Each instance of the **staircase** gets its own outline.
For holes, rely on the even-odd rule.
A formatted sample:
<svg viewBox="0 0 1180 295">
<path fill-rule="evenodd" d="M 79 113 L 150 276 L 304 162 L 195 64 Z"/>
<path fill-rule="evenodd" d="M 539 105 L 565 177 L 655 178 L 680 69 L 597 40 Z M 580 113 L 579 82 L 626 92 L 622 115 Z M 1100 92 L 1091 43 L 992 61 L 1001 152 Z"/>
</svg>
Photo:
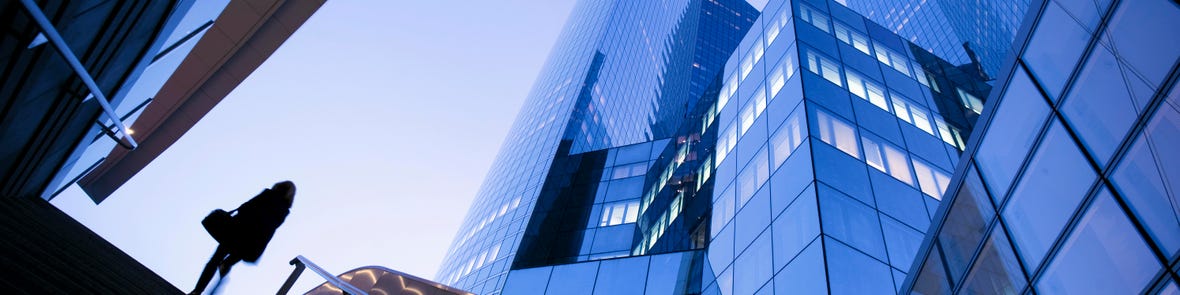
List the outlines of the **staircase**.
<svg viewBox="0 0 1180 295">
<path fill-rule="evenodd" d="M 0 198 L 0 290 L 5 293 L 56 294 L 182 294 L 181 291 L 122 251 L 44 200 L 33 198 Z"/>
</svg>

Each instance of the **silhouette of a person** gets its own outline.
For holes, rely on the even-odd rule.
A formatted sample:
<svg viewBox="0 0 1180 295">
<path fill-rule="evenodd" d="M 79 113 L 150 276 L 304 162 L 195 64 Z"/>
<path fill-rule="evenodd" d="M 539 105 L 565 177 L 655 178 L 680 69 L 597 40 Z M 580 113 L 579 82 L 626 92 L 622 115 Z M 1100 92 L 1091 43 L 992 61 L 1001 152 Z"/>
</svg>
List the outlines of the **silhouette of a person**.
<svg viewBox="0 0 1180 295">
<path fill-rule="evenodd" d="M 295 184 L 290 181 L 283 181 L 275 184 L 243 204 L 237 209 L 237 213 L 232 218 L 231 227 L 227 232 L 204 269 L 195 288 L 190 294 L 201 294 L 211 280 L 215 270 L 220 270 L 221 277 L 225 276 L 233 265 L 242 260 L 252 263 L 256 262 L 263 252 L 277 229 L 284 221 L 289 212 L 295 193 Z"/>
</svg>

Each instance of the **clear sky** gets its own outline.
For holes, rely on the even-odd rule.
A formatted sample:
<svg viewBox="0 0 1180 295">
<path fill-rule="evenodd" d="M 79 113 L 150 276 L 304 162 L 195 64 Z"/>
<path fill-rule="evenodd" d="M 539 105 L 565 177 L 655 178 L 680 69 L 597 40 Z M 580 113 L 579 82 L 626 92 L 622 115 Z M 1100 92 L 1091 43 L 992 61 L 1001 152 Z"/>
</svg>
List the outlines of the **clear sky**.
<svg viewBox="0 0 1180 295">
<path fill-rule="evenodd" d="M 52 202 L 181 289 L 190 290 L 216 245 L 199 223 L 212 208 L 232 209 L 277 181 L 291 179 L 299 188 L 292 211 L 257 265 L 237 264 L 222 290 L 226 294 L 273 294 L 294 268 L 286 263 L 296 255 L 304 255 L 329 271 L 339 273 L 361 266 L 380 265 L 432 279 L 509 127 L 573 5 L 574 0 L 430 1 L 368 1 L 330 0 L 267 61 L 179 141 L 98 207 L 74 186 Z M 303 292 L 323 281 L 306 271 L 293 290 Z"/>
</svg>

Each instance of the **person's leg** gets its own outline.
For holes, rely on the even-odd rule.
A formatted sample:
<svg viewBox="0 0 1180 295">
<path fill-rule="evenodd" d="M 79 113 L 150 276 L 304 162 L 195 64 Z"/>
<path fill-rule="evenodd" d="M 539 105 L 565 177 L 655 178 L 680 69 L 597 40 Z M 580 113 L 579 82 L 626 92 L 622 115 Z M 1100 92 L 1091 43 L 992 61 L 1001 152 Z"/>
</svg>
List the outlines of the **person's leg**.
<svg viewBox="0 0 1180 295">
<path fill-rule="evenodd" d="M 218 266 L 222 264 L 228 254 L 229 255 L 227 247 L 219 245 L 215 252 L 206 265 L 198 280 L 198 281 L 193 291 L 188 294 L 201 294 L 211 280 L 215 271 L 217 270 Z"/>
<path fill-rule="evenodd" d="M 220 274 L 223 277 L 229 272 L 231 267 L 235 264 L 241 261 L 241 258 L 231 253 L 222 262 L 219 268 Z"/>
</svg>

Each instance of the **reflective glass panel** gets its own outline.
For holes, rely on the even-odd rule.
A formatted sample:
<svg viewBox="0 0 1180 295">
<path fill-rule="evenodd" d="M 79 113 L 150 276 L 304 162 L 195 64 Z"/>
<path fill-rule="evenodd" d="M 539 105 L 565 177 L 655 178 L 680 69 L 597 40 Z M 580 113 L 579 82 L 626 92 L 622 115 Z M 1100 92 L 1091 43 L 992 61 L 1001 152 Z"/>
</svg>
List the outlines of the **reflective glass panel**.
<svg viewBox="0 0 1180 295">
<path fill-rule="evenodd" d="M 598 263 L 577 263 L 554 266 L 552 275 L 553 279 L 546 290 L 546 294 L 567 294 L 576 295 L 580 294 L 587 295 L 591 294 L 598 271 Z"/>
<path fill-rule="evenodd" d="M 619 294 L 634 294 L 638 295 L 643 294 L 647 275 L 649 257 L 641 256 L 641 257 L 607 260 L 600 262 L 598 276 L 594 288 L 594 294 L 612 295 Z"/>
<path fill-rule="evenodd" d="M 774 260 L 777 269 L 785 265 L 810 243 L 820 234 L 820 220 L 814 191 L 808 190 L 798 197 L 773 223 L 773 230 Z"/>
<path fill-rule="evenodd" d="M 1005 194 L 1020 165 L 1031 148 L 1040 130 L 1041 125 L 1048 113 L 1048 108 L 1039 92 L 1021 69 L 1017 69 L 986 131 L 976 156 L 980 171 L 992 192 L 1000 197 Z"/>
<path fill-rule="evenodd" d="M 775 294 L 825 294 L 828 292 L 826 282 L 827 282 L 824 261 L 824 254 L 822 243 L 816 240 L 795 258 L 781 271 L 774 278 Z"/>
<path fill-rule="evenodd" d="M 820 196 L 820 205 L 823 229 L 826 234 L 830 235 L 880 259 L 885 259 L 885 250 L 882 241 L 881 229 L 875 210 L 824 185 L 818 185 L 817 190 Z"/>
<path fill-rule="evenodd" d="M 1127 131 L 1138 116 L 1129 95 L 1116 59 L 1105 47 L 1098 46 L 1080 73 L 1061 110 L 1064 114 L 1066 119 L 1075 129 L 1090 153 L 1104 166 L 1116 147 L 1120 144 Z"/>
<path fill-rule="evenodd" d="M 963 284 L 962 294 L 1019 294 L 1028 283 L 1024 276 L 1001 227 L 997 225 L 990 235 Z"/>
<path fill-rule="evenodd" d="M 1098 197 L 1079 222 L 1077 227 L 1064 243 L 1059 253 L 1045 271 L 1037 286 L 1038 294 L 1137 294 L 1147 287 L 1160 267 L 1159 262 L 1153 256 L 1145 243 L 1110 195 L 1104 191 Z"/>
<path fill-rule="evenodd" d="M 956 195 L 940 233 L 939 238 L 945 256 L 948 269 L 952 276 L 952 280 L 957 281 L 966 270 L 967 264 L 971 262 L 972 257 L 982 240 L 988 226 L 994 215 L 990 202 L 978 178 L 974 173 L 970 173 Z"/>
<path fill-rule="evenodd" d="M 831 294 L 847 294 L 851 295 L 870 294 L 893 294 L 894 290 L 892 274 L 888 266 L 877 260 L 839 242 L 826 240 L 827 251 L 828 271 Z"/>
<path fill-rule="evenodd" d="M 1180 38 L 1175 38 L 1175 28 L 1180 27 L 1180 6 L 1173 1 L 1161 0 L 1138 0 L 1136 1 L 1121 1 L 1118 9 L 1110 19 L 1107 31 L 1112 37 L 1115 49 L 1137 72 L 1145 76 L 1152 85 L 1158 87 L 1180 56 Z"/>
<path fill-rule="evenodd" d="M 1148 125 L 1147 130 L 1132 146 L 1113 175 L 1113 182 L 1136 216 L 1145 226 L 1155 242 L 1168 254 L 1176 254 L 1180 249 L 1180 206 L 1175 205 L 1180 203 L 1175 194 L 1169 194 L 1164 183 L 1169 183 L 1173 189 L 1180 188 L 1177 181 L 1180 177 L 1175 174 L 1180 173 L 1180 159 L 1173 150 L 1180 138 L 1180 113 L 1171 104 L 1163 104 Z"/>
<path fill-rule="evenodd" d="M 1076 65 L 1091 37 L 1078 23 L 1054 2 L 1050 2 L 1047 6 L 1025 51 L 1023 58 L 1031 71 L 1045 88 L 1049 95 L 1055 97 L 1059 96 L 1063 87 Z"/>
<path fill-rule="evenodd" d="M 1003 214 L 1023 259 L 1032 268 L 1040 264 L 1046 252 L 1057 238 L 1062 228 L 1071 217 L 1093 182 L 1095 173 L 1059 122 L 1054 122 L 1030 162 L 1024 175 L 1017 185 Z"/>
</svg>

